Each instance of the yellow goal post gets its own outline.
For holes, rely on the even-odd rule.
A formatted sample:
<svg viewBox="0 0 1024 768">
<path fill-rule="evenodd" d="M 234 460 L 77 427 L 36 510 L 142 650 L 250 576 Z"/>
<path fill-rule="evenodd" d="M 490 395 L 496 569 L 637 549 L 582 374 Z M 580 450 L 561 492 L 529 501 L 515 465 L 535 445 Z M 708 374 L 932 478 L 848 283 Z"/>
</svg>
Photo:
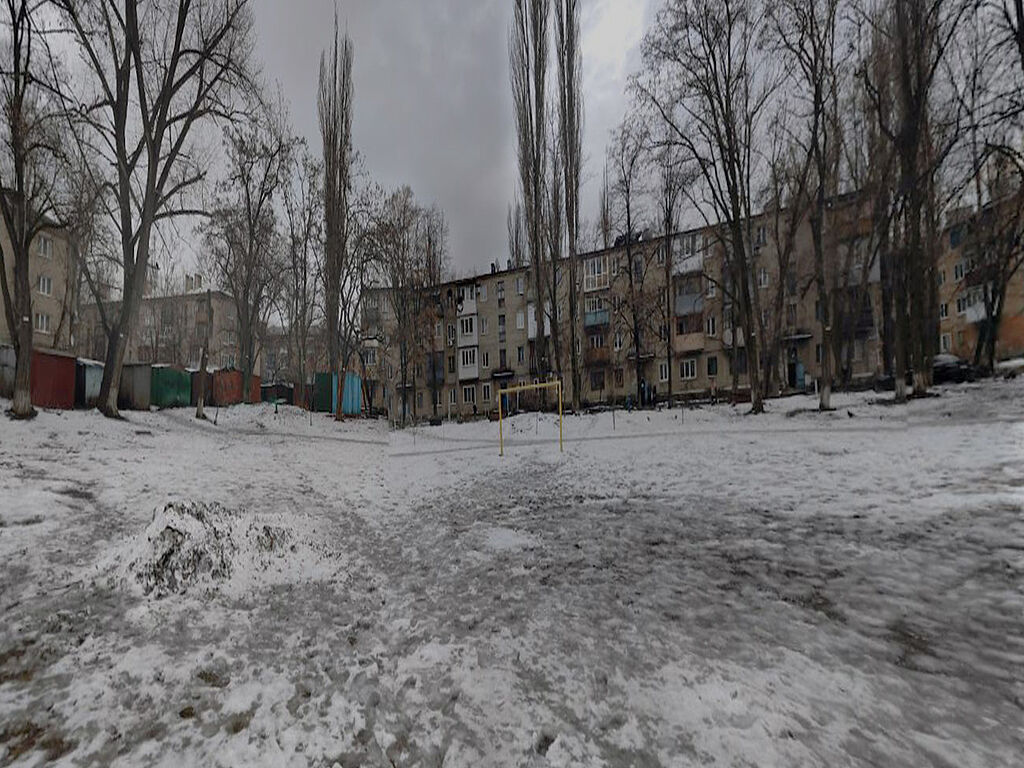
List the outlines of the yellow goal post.
<svg viewBox="0 0 1024 768">
<path fill-rule="evenodd" d="M 559 451 L 563 452 L 563 416 L 562 383 L 560 379 L 552 381 L 521 385 L 497 390 L 499 431 L 499 456 L 503 456 L 503 397 L 521 392 L 557 388 L 559 425 Z"/>
</svg>

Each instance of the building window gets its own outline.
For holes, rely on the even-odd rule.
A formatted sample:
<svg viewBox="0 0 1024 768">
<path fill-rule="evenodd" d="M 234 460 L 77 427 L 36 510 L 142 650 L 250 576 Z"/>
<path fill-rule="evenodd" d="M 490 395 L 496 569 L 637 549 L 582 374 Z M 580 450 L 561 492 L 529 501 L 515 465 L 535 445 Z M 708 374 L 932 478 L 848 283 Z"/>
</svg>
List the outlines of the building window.
<svg viewBox="0 0 1024 768">
<path fill-rule="evenodd" d="M 584 262 L 584 290 L 589 291 L 603 289 L 609 287 L 609 276 L 608 272 L 607 255 L 590 258 Z"/>
<path fill-rule="evenodd" d="M 709 337 L 717 337 L 717 319 L 715 315 L 709 315 L 706 319 L 706 335 Z"/>
<path fill-rule="evenodd" d="M 524 295 L 524 278 L 521 276 L 516 278 L 516 290 L 518 295 Z"/>
<path fill-rule="evenodd" d="M 466 404 L 475 404 L 476 400 L 475 395 L 476 390 L 475 386 L 463 386 L 463 399 Z"/>
<path fill-rule="evenodd" d="M 968 301 L 966 297 L 961 296 L 956 298 L 956 310 L 958 314 L 964 314 L 968 306 Z"/>
<path fill-rule="evenodd" d="M 759 288 L 767 288 L 770 282 L 769 278 L 769 274 L 767 268 L 761 267 L 758 272 L 758 284 Z"/>
<path fill-rule="evenodd" d="M 590 344 L 591 349 L 602 349 L 605 345 L 603 334 L 597 333 L 589 336 Z"/>
<path fill-rule="evenodd" d="M 615 351 L 621 351 L 623 344 L 623 339 L 621 330 L 616 330 L 614 338 L 614 343 L 613 341 Z"/>
<path fill-rule="evenodd" d="M 659 378 L 660 382 L 667 382 L 669 375 L 669 366 L 668 362 L 660 362 L 659 365 Z"/>
<path fill-rule="evenodd" d="M 760 225 L 756 228 L 755 235 L 755 245 L 760 246 L 766 245 L 767 240 L 766 226 Z"/>
<path fill-rule="evenodd" d="M 507 354 L 506 349 L 502 348 L 499 351 L 499 368 L 503 369 L 507 368 Z"/>
<path fill-rule="evenodd" d="M 591 390 L 599 391 L 604 389 L 604 383 L 605 379 L 603 370 L 599 370 L 590 372 L 590 380 Z"/>
<path fill-rule="evenodd" d="M 40 235 L 38 239 L 38 253 L 44 258 L 52 258 L 53 252 L 53 242 L 51 238 L 45 235 Z"/>
<path fill-rule="evenodd" d="M 449 402 L 452 406 L 457 404 L 457 390 L 453 387 L 449 392 Z"/>
<path fill-rule="evenodd" d="M 481 359 L 482 367 L 486 369 L 490 367 L 489 362 L 489 352 L 485 351 L 481 353 Z"/>
<path fill-rule="evenodd" d="M 707 282 L 706 297 L 712 298 L 716 296 L 716 284 L 711 278 L 707 278 Z"/>
<path fill-rule="evenodd" d="M 52 279 L 46 276 L 40 275 L 38 279 L 37 289 L 40 294 L 46 296 L 50 296 L 52 293 Z"/>
<path fill-rule="evenodd" d="M 680 362 L 680 377 L 685 380 L 691 380 L 696 379 L 697 373 L 697 358 L 686 358 Z"/>
<path fill-rule="evenodd" d="M 517 346 L 517 362 L 521 364 L 525 362 L 525 350 L 523 346 Z"/>
<path fill-rule="evenodd" d="M 491 385 L 488 383 L 484 383 L 482 386 L 482 400 L 484 404 L 489 404 L 491 400 Z"/>
<path fill-rule="evenodd" d="M 480 317 L 480 335 L 487 335 L 488 329 L 488 318 L 484 317 Z"/>
<path fill-rule="evenodd" d="M 962 261 L 955 263 L 954 270 L 954 279 L 958 281 L 963 279 L 965 274 L 965 263 Z"/>
<path fill-rule="evenodd" d="M 367 348 L 364 353 L 364 361 L 366 365 L 371 366 L 376 364 L 376 348 Z"/>
<path fill-rule="evenodd" d="M 449 323 L 447 326 L 447 330 L 448 344 L 453 345 L 455 341 L 456 334 L 454 324 Z"/>
<path fill-rule="evenodd" d="M 504 281 L 498 281 L 496 289 L 496 295 L 498 307 L 504 307 Z"/>
<path fill-rule="evenodd" d="M 38 312 L 34 314 L 34 330 L 43 333 L 50 333 L 50 315 L 45 313 Z"/>
<path fill-rule="evenodd" d="M 948 317 L 948 303 L 940 303 L 939 311 L 939 315 L 942 320 Z"/>
<path fill-rule="evenodd" d="M 487 288 L 486 284 L 481 284 L 477 286 L 477 297 L 480 302 L 486 302 L 487 298 Z"/>
<path fill-rule="evenodd" d="M 712 355 L 706 358 L 707 375 L 710 379 L 718 375 L 718 363 L 717 356 Z"/>
<path fill-rule="evenodd" d="M 455 373 L 455 356 L 449 356 L 448 361 L 448 369 L 449 373 Z"/>
<path fill-rule="evenodd" d="M 476 358 L 476 348 L 470 348 L 461 350 L 462 358 L 462 367 L 468 367 L 475 366 L 477 361 Z"/>
<path fill-rule="evenodd" d="M 474 331 L 474 322 L 472 317 L 468 317 L 460 319 L 460 329 L 463 336 L 472 335 Z"/>
<path fill-rule="evenodd" d="M 525 318 L 523 310 L 518 310 L 516 316 L 516 328 L 520 330 L 524 329 L 525 325 Z"/>
<path fill-rule="evenodd" d="M 946 273 L 944 269 L 943 270 L 939 270 L 938 275 L 938 285 L 941 286 L 945 284 L 946 280 Z"/>
<path fill-rule="evenodd" d="M 601 311 L 603 308 L 604 302 L 603 298 L 598 296 L 599 297 L 587 297 L 585 300 L 585 313 L 593 313 Z"/>
</svg>

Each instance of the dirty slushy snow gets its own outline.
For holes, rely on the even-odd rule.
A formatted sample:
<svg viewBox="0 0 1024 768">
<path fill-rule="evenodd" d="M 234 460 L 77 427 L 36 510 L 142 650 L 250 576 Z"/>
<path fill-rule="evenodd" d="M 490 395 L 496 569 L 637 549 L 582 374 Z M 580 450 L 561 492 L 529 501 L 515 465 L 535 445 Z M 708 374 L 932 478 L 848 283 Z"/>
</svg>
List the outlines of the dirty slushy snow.
<svg viewBox="0 0 1024 768">
<path fill-rule="evenodd" d="M 33 422 L 0 424 L 0 765 L 377 766 L 1018 765 L 1024 741 L 1024 382 L 995 381 L 940 389 L 939 396 L 901 406 L 876 404 L 874 394 L 836 395 L 836 412 L 817 414 L 810 396 L 770 402 L 768 415 L 752 418 L 729 406 L 625 414 L 567 417 L 565 453 L 558 454 L 556 420 L 527 413 L 507 422 L 505 458 L 497 456 L 496 425 L 487 422 L 390 432 L 382 422 L 335 422 L 290 408 L 243 406 L 219 411 L 217 426 L 196 423 L 187 410 L 134 414 L 116 423 L 92 413 L 43 413 Z"/>
</svg>

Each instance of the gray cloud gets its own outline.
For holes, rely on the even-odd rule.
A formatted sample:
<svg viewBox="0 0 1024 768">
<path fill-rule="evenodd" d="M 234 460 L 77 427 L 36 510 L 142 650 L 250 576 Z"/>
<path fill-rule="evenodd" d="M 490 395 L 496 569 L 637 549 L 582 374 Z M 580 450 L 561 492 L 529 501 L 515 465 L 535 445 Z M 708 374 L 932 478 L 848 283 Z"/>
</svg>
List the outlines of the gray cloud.
<svg viewBox="0 0 1024 768">
<path fill-rule="evenodd" d="M 506 258 L 505 212 L 516 190 L 515 142 L 508 74 L 507 38 L 512 9 L 510 0 L 467 0 L 448 2 L 417 0 L 382 0 L 338 5 L 339 20 L 354 42 L 354 142 L 373 178 L 387 188 L 408 182 L 421 202 L 441 205 L 449 221 L 452 264 L 460 272 L 485 269 L 490 260 Z M 638 65 L 637 37 L 648 19 L 653 0 L 600 0 L 585 7 L 583 22 L 587 179 L 584 192 L 584 216 L 592 218 L 608 132 L 621 118 L 627 102 L 623 93 L 626 75 Z M 334 4 L 325 0 L 294 2 L 263 0 L 256 5 L 257 51 L 267 82 L 277 82 L 289 103 L 293 128 L 317 150 L 316 84 L 320 51 L 331 43 Z"/>
</svg>

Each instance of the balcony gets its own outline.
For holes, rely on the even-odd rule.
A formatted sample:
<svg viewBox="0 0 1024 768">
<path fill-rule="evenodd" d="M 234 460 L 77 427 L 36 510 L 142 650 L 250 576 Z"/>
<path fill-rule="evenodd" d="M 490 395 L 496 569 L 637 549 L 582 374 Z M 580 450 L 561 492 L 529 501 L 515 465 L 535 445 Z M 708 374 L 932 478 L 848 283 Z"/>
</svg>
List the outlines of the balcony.
<svg viewBox="0 0 1024 768">
<path fill-rule="evenodd" d="M 681 334 L 675 336 L 673 346 L 675 352 L 680 353 L 685 353 L 698 352 L 704 349 L 705 341 L 705 337 L 703 332 L 695 332 L 691 333 Z"/>
<path fill-rule="evenodd" d="M 676 296 L 674 304 L 675 315 L 678 317 L 695 314 L 702 314 L 704 307 L 704 298 L 703 294 L 697 293 L 695 294 L 684 294 Z"/>
<path fill-rule="evenodd" d="M 799 327 L 788 327 L 783 331 L 782 340 L 786 342 L 797 342 L 809 340 L 813 337 L 813 334 L 809 328 Z"/>
<path fill-rule="evenodd" d="M 585 312 L 584 319 L 584 327 L 590 327 L 607 326 L 610 321 L 610 310 L 605 309 L 589 312 Z"/>
<path fill-rule="evenodd" d="M 457 316 L 461 318 L 467 316 L 476 314 L 477 312 L 476 298 L 467 291 L 463 298 L 459 299 L 457 305 Z"/>
<path fill-rule="evenodd" d="M 479 365 L 475 362 L 469 365 L 464 365 L 460 362 L 458 369 L 458 380 L 461 382 L 479 379 Z"/>
<path fill-rule="evenodd" d="M 733 346 L 734 332 L 735 332 L 735 346 L 740 347 L 744 346 L 744 336 L 742 328 L 736 328 L 735 331 L 732 328 L 723 330 L 722 336 L 723 346 L 728 347 Z"/>
<path fill-rule="evenodd" d="M 610 361 L 610 355 L 608 347 L 603 347 L 597 348 L 589 347 L 584 350 L 584 365 L 590 367 L 596 367 L 607 366 Z"/>
</svg>

